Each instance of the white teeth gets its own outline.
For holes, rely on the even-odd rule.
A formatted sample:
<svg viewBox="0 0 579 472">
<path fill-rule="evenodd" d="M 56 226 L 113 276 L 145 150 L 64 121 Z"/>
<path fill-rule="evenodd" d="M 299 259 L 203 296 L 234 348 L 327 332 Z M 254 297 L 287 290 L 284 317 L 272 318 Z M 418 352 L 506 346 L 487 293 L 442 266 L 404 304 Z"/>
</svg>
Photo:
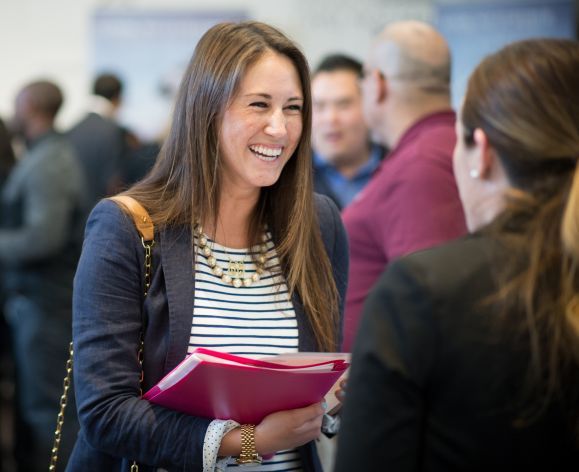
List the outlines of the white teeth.
<svg viewBox="0 0 579 472">
<path fill-rule="evenodd" d="M 265 156 L 258 153 L 254 153 L 255 156 L 259 159 L 263 161 L 269 162 L 273 161 L 277 159 L 277 156 Z"/>
<path fill-rule="evenodd" d="M 270 148 L 260 145 L 255 146 L 250 146 L 250 148 L 254 153 L 258 154 L 258 157 L 263 158 L 268 158 L 266 160 L 273 160 L 281 155 L 282 151 L 282 148 Z"/>
</svg>

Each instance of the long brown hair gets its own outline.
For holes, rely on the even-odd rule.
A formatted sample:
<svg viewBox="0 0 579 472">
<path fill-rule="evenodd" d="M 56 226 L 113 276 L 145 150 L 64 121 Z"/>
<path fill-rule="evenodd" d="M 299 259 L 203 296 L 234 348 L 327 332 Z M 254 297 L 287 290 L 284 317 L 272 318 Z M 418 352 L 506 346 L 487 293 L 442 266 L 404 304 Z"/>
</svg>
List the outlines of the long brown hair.
<svg viewBox="0 0 579 472">
<path fill-rule="evenodd" d="M 501 319 L 508 324 L 513 324 L 512 312 L 525 313 L 522 331 L 530 347 L 531 359 L 528 375 L 526 401 L 533 400 L 526 415 L 537 417 L 555 396 L 577 384 L 564 376 L 567 369 L 577 369 L 579 359 L 579 165 L 579 43 L 570 40 L 542 39 L 517 42 L 486 58 L 470 76 L 462 112 L 466 144 L 472 143 L 474 128 L 483 129 L 504 167 L 513 189 L 507 199 L 506 209 L 486 231 L 508 247 L 509 256 L 498 269 L 501 289 L 496 297 L 504 315 Z"/>
<path fill-rule="evenodd" d="M 313 329 L 319 348 L 325 350 L 335 350 L 337 341 L 338 297 L 329 259 L 325 251 L 314 206 L 310 149 L 311 119 L 311 103 L 309 69 L 306 59 L 298 47 L 281 32 L 267 24 L 251 21 L 238 23 L 221 23 L 208 30 L 199 41 L 183 78 L 176 100 L 170 132 L 151 171 L 144 179 L 126 192 L 141 202 L 149 211 L 156 225 L 193 225 L 195 221 L 216 220 L 221 190 L 220 170 L 221 160 L 218 143 L 223 112 L 235 96 L 245 71 L 269 50 L 285 56 L 292 61 L 300 78 L 304 101 L 303 108 L 303 131 L 296 150 L 285 166 L 278 181 L 270 187 L 263 188 L 250 225 L 250 242 L 258 244 L 260 230 L 266 222 L 273 233 L 277 250 L 291 293 L 298 292 Z"/>
</svg>

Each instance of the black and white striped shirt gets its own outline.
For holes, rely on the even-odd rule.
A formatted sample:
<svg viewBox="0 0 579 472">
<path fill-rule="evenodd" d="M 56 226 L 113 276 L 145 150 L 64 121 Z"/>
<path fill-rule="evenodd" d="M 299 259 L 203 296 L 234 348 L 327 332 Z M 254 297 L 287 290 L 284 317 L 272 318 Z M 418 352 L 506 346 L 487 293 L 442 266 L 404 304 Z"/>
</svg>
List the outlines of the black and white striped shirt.
<svg viewBox="0 0 579 472">
<path fill-rule="evenodd" d="M 237 288 L 213 274 L 205 256 L 198 250 L 194 270 L 195 286 L 193 318 L 188 350 L 190 354 L 196 347 L 204 347 L 223 352 L 251 357 L 255 357 L 298 351 L 298 332 L 296 316 L 273 244 L 270 233 L 268 235 L 265 271 L 258 282 Z M 208 243 L 218 264 L 226 273 L 229 261 L 244 262 L 245 273 L 244 277 L 250 277 L 257 269 L 249 250 L 229 249 L 209 239 Z M 252 467 L 252 471 L 302 471 L 301 461 L 296 450 L 278 452 L 271 460 L 265 460 L 261 466 Z M 231 463 L 227 469 L 232 470 L 237 466 Z M 215 447 L 219 448 L 220 438 Z"/>
</svg>

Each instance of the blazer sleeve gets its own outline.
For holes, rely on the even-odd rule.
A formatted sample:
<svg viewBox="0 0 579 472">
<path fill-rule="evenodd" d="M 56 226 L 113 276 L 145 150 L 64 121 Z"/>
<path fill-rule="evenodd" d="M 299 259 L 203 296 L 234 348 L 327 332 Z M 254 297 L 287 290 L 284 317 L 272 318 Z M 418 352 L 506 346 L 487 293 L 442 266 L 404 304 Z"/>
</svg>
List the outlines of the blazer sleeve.
<svg viewBox="0 0 579 472">
<path fill-rule="evenodd" d="M 417 274 L 413 274 L 403 261 L 392 263 L 370 294 L 366 302 L 354 349 L 346 399 L 339 438 L 335 472 L 358 470 L 416 471 L 419 466 L 423 421 L 425 410 L 425 388 L 435 355 L 437 330 L 432 321 L 434 306 L 429 290 L 421 284 Z"/>
<path fill-rule="evenodd" d="M 140 381 L 141 369 L 137 356 L 140 341 L 143 297 L 142 272 L 142 246 L 132 221 L 111 201 L 103 201 L 94 209 L 88 221 L 83 249 L 75 279 L 73 300 L 74 379 L 79 419 L 87 441 L 93 448 L 116 457 L 124 457 L 142 464 L 186 470 L 201 470 L 203 441 L 210 420 L 192 417 L 154 405 L 140 398 Z"/>
</svg>

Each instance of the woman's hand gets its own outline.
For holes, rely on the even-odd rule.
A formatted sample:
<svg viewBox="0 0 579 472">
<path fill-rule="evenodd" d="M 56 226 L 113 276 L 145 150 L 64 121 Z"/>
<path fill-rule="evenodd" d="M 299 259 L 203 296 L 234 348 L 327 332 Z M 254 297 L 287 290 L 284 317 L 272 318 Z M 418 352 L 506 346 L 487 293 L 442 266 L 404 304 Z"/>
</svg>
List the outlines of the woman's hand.
<svg viewBox="0 0 579 472">
<path fill-rule="evenodd" d="M 322 418 L 325 411 L 324 402 L 320 402 L 303 408 L 278 412 L 268 415 L 255 429 L 255 436 L 256 448 L 259 454 L 263 456 L 267 456 L 275 453 L 280 450 L 291 449 L 305 444 L 315 439 L 319 436 L 321 430 Z"/>
<path fill-rule="evenodd" d="M 336 397 L 340 403 L 343 403 L 345 399 L 347 384 L 347 378 L 344 379 L 340 381 L 338 389 L 336 389 L 335 394 Z"/>
</svg>

